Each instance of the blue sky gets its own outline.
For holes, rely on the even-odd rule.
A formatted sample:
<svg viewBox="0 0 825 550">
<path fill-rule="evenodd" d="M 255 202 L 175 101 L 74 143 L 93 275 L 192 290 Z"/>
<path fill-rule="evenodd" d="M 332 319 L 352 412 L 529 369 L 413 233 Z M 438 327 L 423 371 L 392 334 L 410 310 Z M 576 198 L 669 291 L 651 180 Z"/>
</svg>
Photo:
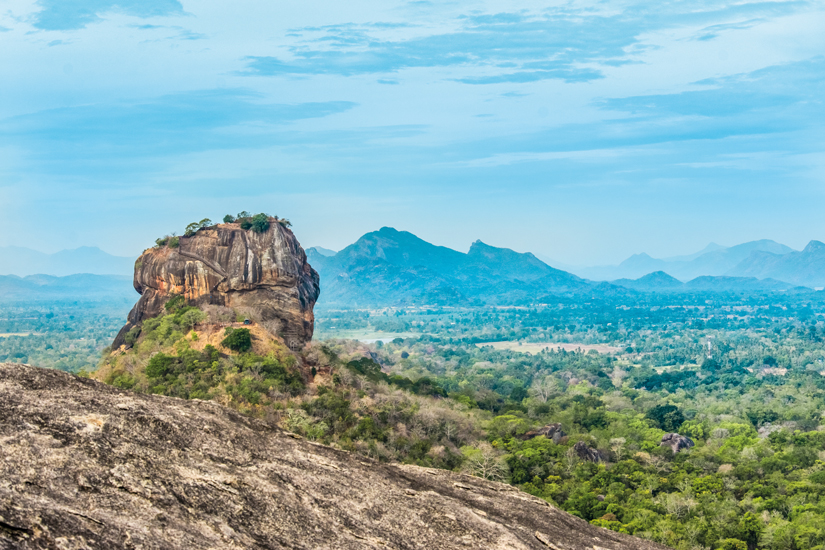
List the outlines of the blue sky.
<svg viewBox="0 0 825 550">
<path fill-rule="evenodd" d="M 694 252 L 712 241 L 728 245 L 768 237 L 797 248 L 825 235 L 825 6 L 820 2 L 625 1 L 577 2 L 282 1 L 76 0 L 5 1 L 0 20 L 0 245 L 20 245 L 48 251 L 93 244 L 118 255 L 136 255 L 159 235 L 181 229 L 190 221 L 244 210 L 264 211 L 291 219 L 301 243 L 340 249 L 366 232 L 388 225 L 414 232 L 427 240 L 465 251 L 475 239 L 580 265 L 613 263 L 642 250 L 658 257 Z"/>
</svg>

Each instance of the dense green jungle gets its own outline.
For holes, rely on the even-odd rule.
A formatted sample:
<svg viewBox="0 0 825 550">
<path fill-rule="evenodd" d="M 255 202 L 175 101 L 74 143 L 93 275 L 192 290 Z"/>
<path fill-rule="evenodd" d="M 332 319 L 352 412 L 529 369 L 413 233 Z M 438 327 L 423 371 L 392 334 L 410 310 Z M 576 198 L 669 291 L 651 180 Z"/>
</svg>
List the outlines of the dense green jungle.
<svg viewBox="0 0 825 550">
<path fill-rule="evenodd" d="M 586 301 L 567 299 L 531 307 L 415 308 L 368 310 L 316 310 L 315 341 L 297 357 L 278 347 L 266 350 L 206 343 L 194 327 L 209 315 L 178 300 L 162 316 L 147 323 L 131 354 L 119 355 L 106 347 L 122 324 L 122 306 L 48 304 L 5 306 L 0 324 L 0 361 L 24 362 L 92 376 L 125 389 L 188 398 L 212 399 L 245 413 L 266 418 L 303 437 L 384 461 L 397 461 L 453 470 L 510 483 L 596 525 L 652 539 L 677 549 L 816 549 L 825 547 L 825 292 L 796 294 L 774 293 L 747 296 L 722 294 L 656 295 Z M 689 437 L 696 446 L 675 452 L 659 443 L 668 432 Z M 563 432 L 553 437 L 529 433 L 557 423 Z"/>
</svg>

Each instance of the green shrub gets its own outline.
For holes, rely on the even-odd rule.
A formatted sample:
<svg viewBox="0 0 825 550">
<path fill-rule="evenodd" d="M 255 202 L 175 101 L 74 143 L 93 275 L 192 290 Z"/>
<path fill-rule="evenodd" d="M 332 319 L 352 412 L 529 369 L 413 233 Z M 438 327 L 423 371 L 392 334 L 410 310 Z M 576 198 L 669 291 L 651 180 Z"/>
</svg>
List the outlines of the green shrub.
<svg viewBox="0 0 825 550">
<path fill-rule="evenodd" d="M 231 350 L 242 353 L 249 351 L 252 347 L 251 332 L 247 329 L 233 329 L 232 327 L 228 327 L 225 332 L 225 337 L 221 343 L 221 345 Z"/>
<path fill-rule="evenodd" d="M 263 213 L 259 213 L 252 218 L 251 227 L 254 232 L 261 233 L 265 232 L 269 229 L 270 225 L 269 220 L 269 216 Z"/>
<path fill-rule="evenodd" d="M 235 222 L 235 217 L 230 214 L 226 214 L 228 215 L 224 216 L 223 221 L 225 223 L 231 223 Z"/>
<path fill-rule="evenodd" d="M 115 378 L 112 382 L 113 386 L 123 389 L 130 389 L 135 386 L 136 382 L 137 382 L 136 378 L 127 373 L 123 373 Z"/>
<path fill-rule="evenodd" d="M 133 347 L 139 337 L 141 332 L 141 328 L 139 326 L 135 326 L 130 329 L 124 338 L 124 341 L 127 347 Z"/>
<path fill-rule="evenodd" d="M 186 301 L 183 295 L 175 295 L 168 300 L 164 306 L 165 310 L 170 313 L 176 313 L 186 306 Z"/>
<path fill-rule="evenodd" d="M 171 372 L 176 362 L 177 362 L 175 357 L 167 355 L 163 353 L 158 353 L 151 358 L 145 370 L 146 375 L 150 378 L 159 378 Z"/>
<path fill-rule="evenodd" d="M 176 236 L 171 238 L 170 239 L 168 243 L 169 248 L 178 248 L 179 246 L 179 237 Z"/>
<path fill-rule="evenodd" d="M 719 545 L 716 550 L 748 550 L 748 546 L 746 542 L 737 539 L 727 538 L 719 541 Z"/>
</svg>

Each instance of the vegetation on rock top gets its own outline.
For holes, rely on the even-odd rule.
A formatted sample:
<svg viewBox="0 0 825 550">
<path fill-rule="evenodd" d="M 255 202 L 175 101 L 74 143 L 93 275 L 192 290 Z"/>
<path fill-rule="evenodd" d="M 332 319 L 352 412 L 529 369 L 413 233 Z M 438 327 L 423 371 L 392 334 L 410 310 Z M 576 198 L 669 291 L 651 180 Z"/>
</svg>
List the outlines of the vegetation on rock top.
<svg viewBox="0 0 825 550">
<path fill-rule="evenodd" d="M 269 230 L 270 226 L 270 220 L 274 220 L 284 227 L 291 227 L 291 222 L 286 219 L 282 219 L 265 213 L 261 213 L 253 215 L 245 211 L 241 211 L 237 216 L 229 215 L 224 216 L 223 223 L 238 223 L 243 230 L 251 230 L 257 233 L 263 233 Z M 192 237 L 200 230 L 214 227 L 215 224 L 208 217 L 201 220 L 188 224 L 184 230 L 183 236 L 188 237 Z M 179 237 L 173 232 L 172 234 L 156 239 L 155 244 L 157 248 L 169 247 L 170 248 L 178 248 L 180 243 Z"/>
</svg>

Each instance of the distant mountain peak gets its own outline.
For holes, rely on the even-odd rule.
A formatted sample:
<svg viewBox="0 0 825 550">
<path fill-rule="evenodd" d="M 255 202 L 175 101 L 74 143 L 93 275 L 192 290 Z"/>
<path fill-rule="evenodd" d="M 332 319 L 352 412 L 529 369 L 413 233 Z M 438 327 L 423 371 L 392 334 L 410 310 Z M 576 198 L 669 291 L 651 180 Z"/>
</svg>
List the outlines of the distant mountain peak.
<svg viewBox="0 0 825 550">
<path fill-rule="evenodd" d="M 613 280 L 613 284 L 634 290 L 645 291 L 672 290 L 684 286 L 682 282 L 663 271 L 656 271 L 634 280 L 626 279 Z"/>
<path fill-rule="evenodd" d="M 817 240 L 811 240 L 808 244 L 803 250 L 804 253 L 808 253 L 819 252 L 825 250 L 825 243 Z"/>
<path fill-rule="evenodd" d="M 492 301 L 528 301 L 551 293 L 576 291 L 591 287 L 588 283 L 569 273 L 552 268 L 531 254 L 493 246 L 478 240 L 472 243 L 467 253 L 429 243 L 411 233 L 386 227 L 375 232 L 369 233 L 331 257 L 324 257 L 316 251 L 310 250 L 312 264 L 320 273 L 324 290 L 321 295 L 322 304 L 351 305 L 447 304 Z"/>
<path fill-rule="evenodd" d="M 314 246 L 316 247 L 311 247 L 306 250 L 307 253 L 314 252 L 324 257 L 331 257 L 338 253 L 333 250 L 318 246 Z"/>
<path fill-rule="evenodd" d="M 129 257 L 114 256 L 94 246 L 82 246 L 77 248 L 49 254 L 22 247 L 0 247 L 0 274 L 13 274 L 21 276 L 44 274 L 56 276 L 63 276 L 81 273 L 88 273 L 102 275 L 129 275 L 133 272 L 134 259 Z"/>
<path fill-rule="evenodd" d="M 482 251 L 491 250 L 499 250 L 498 248 L 487 244 L 480 240 L 475 240 L 471 245 L 468 254 L 472 254 L 475 252 L 477 253 Z"/>
<path fill-rule="evenodd" d="M 375 233 L 382 234 L 386 234 L 395 235 L 404 233 L 408 234 L 412 234 L 411 233 L 404 231 L 400 231 L 392 227 L 388 226 L 385 226 L 381 228 Z"/>
<path fill-rule="evenodd" d="M 674 277 L 663 271 L 655 271 L 644 276 L 636 280 L 639 281 L 662 281 L 673 282 L 679 284 L 681 284 L 679 280 Z"/>
</svg>

